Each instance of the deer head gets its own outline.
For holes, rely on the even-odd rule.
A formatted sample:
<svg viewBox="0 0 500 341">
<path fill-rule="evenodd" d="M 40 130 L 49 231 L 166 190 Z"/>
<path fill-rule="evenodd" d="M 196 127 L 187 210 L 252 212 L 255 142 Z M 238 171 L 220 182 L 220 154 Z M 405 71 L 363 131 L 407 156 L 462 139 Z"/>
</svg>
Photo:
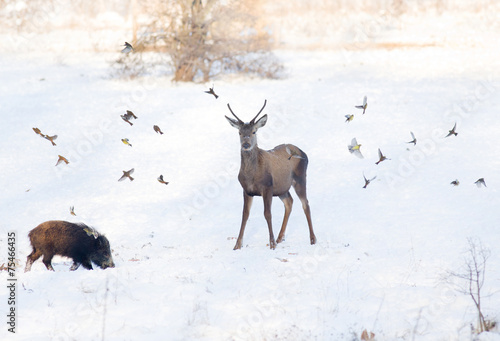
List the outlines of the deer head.
<svg viewBox="0 0 500 341">
<path fill-rule="evenodd" d="M 237 120 L 225 116 L 229 123 L 235 128 L 239 130 L 241 149 L 243 151 L 250 151 L 257 145 L 257 141 L 256 134 L 257 130 L 265 125 L 267 121 L 267 114 L 255 121 L 260 114 L 263 110 L 266 105 L 267 101 L 265 99 L 264 105 L 255 117 L 249 122 L 245 123 L 235 115 L 230 106 L 229 103 L 227 105 L 231 113 Z"/>
</svg>

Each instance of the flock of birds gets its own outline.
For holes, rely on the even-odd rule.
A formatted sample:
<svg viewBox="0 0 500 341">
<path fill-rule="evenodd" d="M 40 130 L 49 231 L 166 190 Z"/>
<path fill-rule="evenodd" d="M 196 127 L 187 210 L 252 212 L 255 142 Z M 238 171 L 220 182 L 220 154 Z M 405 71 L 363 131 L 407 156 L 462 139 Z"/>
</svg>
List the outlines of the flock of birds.
<svg viewBox="0 0 500 341">
<path fill-rule="evenodd" d="M 57 139 L 58 135 L 49 136 L 49 135 L 42 133 L 40 129 L 34 126 L 33 130 L 36 134 L 45 139 L 51 142 L 54 147 L 58 145 L 53 141 Z M 133 126 L 132 119 L 137 119 L 137 117 L 131 110 L 127 110 L 125 114 L 119 116 L 131 126 Z M 127 171 L 123 171 L 123 175 L 117 181 L 122 181 L 128 178 L 131 182 L 135 179 L 131 176 L 133 174 L 134 168 Z M 61 155 L 58 155 L 58 159 L 55 165 L 56 166 L 62 163 L 69 164 L 69 160 L 65 157 Z M 162 174 L 156 179 L 162 184 L 168 185 L 170 182 L 165 181 Z M 163 135 L 163 133 L 158 125 L 154 125 L 153 129 L 157 134 Z M 132 147 L 132 145 L 127 137 L 120 140 L 126 145 Z M 70 214 L 76 216 L 73 205 L 70 208 Z"/>
<path fill-rule="evenodd" d="M 364 158 L 361 152 L 361 145 L 357 142 L 356 138 L 353 138 L 350 145 L 348 145 L 348 149 L 350 153 L 362 159 Z M 367 96 L 364 96 L 362 105 L 356 105 L 355 108 L 364 110 L 362 112 L 363 116 L 366 111 L 368 105 L 367 100 Z M 383 154 L 380 148 L 378 148 L 378 161 L 374 163 L 377 165 L 382 162 L 386 160 L 391 160 Z M 363 174 L 364 182 L 364 186 L 361 188 L 366 188 L 372 181 L 376 179 L 376 176 L 369 179 Z M 452 136 L 457 136 L 458 134 L 456 131 L 456 122 L 453 127 L 444 138 Z M 477 187 L 486 187 L 486 184 L 484 178 L 479 178 L 475 183 Z M 410 133 L 412 140 L 405 143 L 413 144 L 414 146 L 417 144 L 417 140 L 413 132 L 410 131 Z M 346 119 L 346 123 L 351 122 L 354 118 L 354 114 L 345 115 Z M 458 179 L 451 181 L 450 185 L 457 186 L 460 184 Z"/>
<path fill-rule="evenodd" d="M 34 126 L 33 130 L 36 134 L 52 143 L 52 146 L 58 146 L 54 141 L 58 138 L 58 135 L 51 135 L 45 134 L 38 128 Z M 126 109 L 126 113 L 120 116 L 123 120 L 131 126 L 133 126 L 132 120 L 139 118 L 131 111 Z M 134 172 L 134 168 L 127 171 L 123 171 L 123 175 L 117 181 L 122 181 L 128 178 L 131 182 L 135 179 L 131 176 Z M 127 54 L 131 52 L 135 51 L 132 45 L 125 41 L 124 48 L 120 51 Z M 55 165 L 56 167 L 62 163 L 69 164 L 70 162 L 67 158 L 61 155 L 58 155 L 58 159 Z M 163 175 L 160 175 L 157 179 L 159 183 L 167 185 L 170 183 L 164 180 Z M 161 129 L 158 125 L 154 125 L 153 130 L 160 135 L 164 134 Z M 120 140 L 126 145 L 132 147 L 132 145 L 127 137 Z M 70 206 L 70 215 L 76 216 L 74 210 L 74 206 Z"/>
</svg>

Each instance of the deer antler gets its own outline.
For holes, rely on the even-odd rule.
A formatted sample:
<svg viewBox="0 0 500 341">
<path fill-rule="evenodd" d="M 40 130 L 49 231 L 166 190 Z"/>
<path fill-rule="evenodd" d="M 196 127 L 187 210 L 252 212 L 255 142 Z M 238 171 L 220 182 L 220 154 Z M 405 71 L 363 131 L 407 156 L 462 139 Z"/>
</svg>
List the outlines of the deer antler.
<svg viewBox="0 0 500 341">
<path fill-rule="evenodd" d="M 232 115 L 237 119 L 239 123 L 245 123 L 235 115 L 230 106 L 229 103 L 227 105 Z"/>
<path fill-rule="evenodd" d="M 251 121 L 250 123 L 253 124 L 256 118 L 258 117 L 265 107 L 267 103 L 267 99 L 266 99 L 263 106 L 258 113 Z"/>
</svg>

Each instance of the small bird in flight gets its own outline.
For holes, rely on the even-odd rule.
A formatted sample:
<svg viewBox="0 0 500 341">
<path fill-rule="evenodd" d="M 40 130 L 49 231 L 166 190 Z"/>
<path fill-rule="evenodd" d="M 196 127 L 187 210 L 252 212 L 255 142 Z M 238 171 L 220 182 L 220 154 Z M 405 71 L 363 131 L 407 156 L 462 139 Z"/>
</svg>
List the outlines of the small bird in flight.
<svg viewBox="0 0 500 341">
<path fill-rule="evenodd" d="M 458 186 L 460 183 L 458 179 L 455 180 L 450 183 L 450 184 L 454 186 Z"/>
<path fill-rule="evenodd" d="M 55 140 L 56 140 L 58 136 L 56 135 L 51 136 L 45 135 L 43 135 L 43 137 L 51 142 L 53 146 L 57 146 L 56 145 L 54 141 Z"/>
<path fill-rule="evenodd" d="M 362 187 L 365 188 L 377 177 L 375 175 L 373 178 L 369 179 L 366 178 L 363 172 L 364 182 L 365 180 L 365 185 Z"/>
<path fill-rule="evenodd" d="M 157 179 L 160 183 L 168 185 L 169 182 L 164 181 L 163 176 L 164 175 L 160 175 Z"/>
<path fill-rule="evenodd" d="M 410 131 L 410 133 L 412 137 L 413 140 L 408 142 L 405 143 L 413 143 L 415 146 L 417 142 L 417 140 L 413 132 Z"/>
<path fill-rule="evenodd" d="M 118 181 L 122 181 L 126 179 L 127 178 L 129 178 L 131 182 L 132 181 L 135 179 L 131 177 L 131 173 L 132 175 L 134 171 L 134 168 L 130 169 L 132 170 L 127 171 L 123 171 L 123 175 L 122 176 Z"/>
<path fill-rule="evenodd" d="M 64 156 L 58 155 L 58 157 L 59 157 L 57 161 L 56 166 L 63 162 L 65 162 L 67 165 L 69 162 Z"/>
<path fill-rule="evenodd" d="M 135 50 L 132 45 L 127 42 L 125 42 L 123 46 L 125 47 L 121 50 L 121 53 L 123 53 L 127 54 L 133 51 L 135 52 Z"/>
<path fill-rule="evenodd" d="M 74 211 L 74 206 L 71 206 L 70 209 L 70 214 L 74 216 L 76 216 L 75 212 Z"/>
<path fill-rule="evenodd" d="M 288 158 L 289 161 L 292 157 L 294 158 L 305 159 L 294 150 L 291 150 L 287 144 L 286 148 L 286 152 L 290 155 Z"/>
<path fill-rule="evenodd" d="M 160 134 L 162 135 L 163 133 L 158 125 L 154 125 L 153 128 L 155 132 Z"/>
<path fill-rule="evenodd" d="M 357 157 L 362 159 L 364 158 L 360 150 L 361 144 L 358 144 L 356 138 L 353 138 L 351 142 L 351 145 L 348 145 L 348 149 L 350 153 L 354 153 Z"/>
<path fill-rule="evenodd" d="M 455 124 L 452 129 L 453 130 L 449 130 L 449 133 L 444 137 L 448 137 L 452 135 L 458 136 L 457 135 L 459 134 L 455 131 L 456 127 L 456 122 Z"/>
<path fill-rule="evenodd" d="M 380 149 L 380 148 L 378 149 L 379 161 L 376 162 L 376 166 L 377 165 L 381 162 L 385 160 L 391 160 L 389 159 L 385 156 L 382 153 Z"/>
<path fill-rule="evenodd" d="M 216 100 L 219 96 L 214 92 L 214 86 L 212 85 L 211 89 L 210 87 L 208 91 L 206 91 L 204 92 L 212 95 L 215 97 Z"/>
<path fill-rule="evenodd" d="M 99 234 L 93 227 L 85 226 L 83 229 L 87 234 L 89 237 L 93 236 L 96 240 L 99 236 Z"/>
<path fill-rule="evenodd" d="M 365 113 L 367 106 L 367 96 L 364 96 L 363 103 L 364 104 L 355 106 L 355 108 L 362 109 L 363 109 L 363 113 L 361 114 L 365 114 Z"/>
<path fill-rule="evenodd" d="M 479 178 L 475 183 L 478 188 L 480 188 L 482 186 L 487 187 L 485 183 L 485 182 L 484 178 Z"/>
<path fill-rule="evenodd" d="M 133 146 L 131 145 L 133 144 L 129 143 L 129 139 L 128 138 L 124 138 L 120 140 L 125 144 L 130 146 L 131 147 Z"/>
<path fill-rule="evenodd" d="M 126 114 L 122 115 L 120 115 L 123 120 L 128 123 L 132 126 L 134 124 L 129 120 L 132 118 L 137 119 L 137 117 L 132 111 L 128 110 L 127 109 Z"/>
<path fill-rule="evenodd" d="M 351 122 L 353 120 L 354 116 L 355 115 L 349 114 L 344 116 L 346 117 L 346 121 L 344 122 Z"/>
<path fill-rule="evenodd" d="M 45 137 L 45 135 L 41 133 L 40 129 L 38 128 L 32 128 L 36 134 L 40 135 L 41 137 Z"/>
</svg>

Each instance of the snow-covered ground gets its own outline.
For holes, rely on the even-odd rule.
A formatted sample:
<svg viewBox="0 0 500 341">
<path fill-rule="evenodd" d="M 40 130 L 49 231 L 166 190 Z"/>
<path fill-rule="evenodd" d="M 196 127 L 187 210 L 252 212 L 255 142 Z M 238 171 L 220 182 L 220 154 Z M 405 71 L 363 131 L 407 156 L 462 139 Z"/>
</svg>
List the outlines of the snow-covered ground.
<svg viewBox="0 0 500 341">
<path fill-rule="evenodd" d="M 218 99 L 204 93 L 212 84 L 172 84 L 168 77 L 142 78 L 127 82 L 109 78 L 109 63 L 119 53 L 5 53 L 0 56 L 1 84 L 0 160 L 2 167 L 0 205 L 0 250 L 6 250 L 8 230 L 17 232 L 17 257 L 22 265 L 17 271 L 17 334 L 11 335 L 5 322 L 0 330 L 1 340 L 358 340 L 364 330 L 374 333 L 377 340 L 470 340 L 470 324 L 477 325 L 476 311 L 471 298 L 457 291 L 445 274 L 462 269 L 468 248 L 467 238 L 475 238 L 491 251 L 486 270 L 482 306 L 487 319 L 500 321 L 499 187 L 500 153 L 497 143 L 500 100 L 500 66 L 498 45 L 456 47 L 355 48 L 317 51 L 279 51 L 289 76 L 279 81 L 233 77 L 214 80 Z M 232 251 L 241 221 L 242 193 L 237 177 L 240 162 L 238 133 L 226 122 L 227 102 L 242 119 L 251 120 L 267 98 L 268 124 L 258 132 L 259 147 L 269 149 L 284 142 L 296 144 L 309 155 L 308 194 L 318 244 L 309 246 L 306 219 L 296 199 L 285 241 L 270 251 L 261 199 L 254 200 L 242 250 Z M 26 257 L 31 251 L 26 233 L 42 222 L 54 219 L 89 223 L 107 236 L 111 244 L 116 269 L 68 271 L 72 261 L 57 256 L 53 262 L 56 272 L 48 272 L 39 259 L 28 273 L 23 273 Z M 0 271 L 0 310 L 4 316 L 8 313 L 7 271 Z M 273 220 L 276 235 L 284 212 L 280 199 L 274 198 Z M 347 146 L 355 136 L 362 146 L 363 160 L 349 153 Z M 131 127 L 119 117 L 129 108 L 139 117 Z M 55 146 L 33 133 L 33 126 L 48 135 L 58 134 Z M 117 182 L 123 171 L 134 168 L 134 181 Z M 498 329 L 480 335 L 480 340 L 500 340 Z M 375 165 L 378 147 L 391 159 Z M 353 107 L 368 96 L 366 115 Z M 456 121 L 458 136 L 445 137 Z M 364 190 L 363 174 L 375 180 Z M 484 177 L 487 187 L 477 188 L 474 181 Z M 411 130 L 417 136 L 417 145 L 408 144 Z M 71 162 L 55 166 L 59 154 Z M 164 185 L 155 180 L 161 173 L 169 184 Z M 154 133 L 153 125 L 159 125 L 165 135 Z M 345 114 L 354 114 L 353 122 L 345 123 Z M 129 138 L 132 148 L 122 143 L 121 138 Z M 0 264 L 6 260 L 6 251 L 1 251 Z M 69 206 L 75 207 L 76 217 L 70 215 Z M 458 178 L 460 186 L 449 184 Z"/>
</svg>

